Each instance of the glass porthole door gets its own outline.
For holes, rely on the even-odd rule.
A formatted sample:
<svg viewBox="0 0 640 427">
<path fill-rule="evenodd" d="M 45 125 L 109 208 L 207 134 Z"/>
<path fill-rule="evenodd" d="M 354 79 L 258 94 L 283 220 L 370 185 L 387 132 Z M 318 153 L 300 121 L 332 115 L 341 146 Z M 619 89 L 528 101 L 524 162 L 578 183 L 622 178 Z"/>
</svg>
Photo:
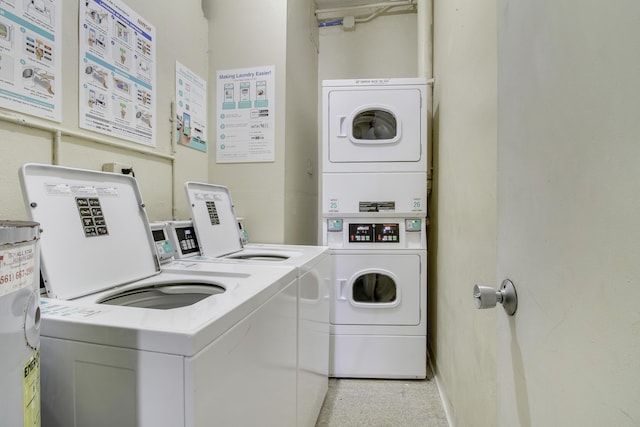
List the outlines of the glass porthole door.
<svg viewBox="0 0 640 427">
<path fill-rule="evenodd" d="M 398 300 L 398 289 L 396 281 L 389 272 L 381 272 L 373 271 L 364 273 L 356 278 L 351 286 L 351 300 L 355 305 L 362 304 L 383 304 L 387 305 L 392 304 L 396 304 Z"/>
<path fill-rule="evenodd" d="M 393 142 L 397 140 L 398 134 L 398 122 L 395 116 L 392 112 L 382 109 L 367 109 L 356 114 L 352 121 L 352 128 L 351 132 L 355 143 L 356 142 L 378 141 L 385 142 Z"/>
<path fill-rule="evenodd" d="M 334 255 L 336 278 L 331 316 L 332 324 L 357 325 L 417 325 L 420 320 L 420 298 L 425 296 L 421 293 L 420 257 L 416 254 L 402 254 L 376 253 L 372 252 L 358 254 L 347 254 L 343 253 Z"/>
</svg>

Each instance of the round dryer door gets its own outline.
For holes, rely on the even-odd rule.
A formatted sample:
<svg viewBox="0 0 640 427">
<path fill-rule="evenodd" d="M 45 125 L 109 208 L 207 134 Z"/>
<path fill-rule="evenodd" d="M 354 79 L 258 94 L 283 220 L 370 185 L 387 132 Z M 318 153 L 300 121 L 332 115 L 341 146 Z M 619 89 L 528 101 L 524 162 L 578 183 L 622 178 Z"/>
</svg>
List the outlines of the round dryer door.
<svg viewBox="0 0 640 427">
<path fill-rule="evenodd" d="M 353 325 L 418 325 L 420 320 L 421 278 L 421 260 L 418 254 L 404 254 L 376 253 L 372 252 L 356 254 L 341 253 L 334 256 L 336 276 L 336 285 L 331 316 L 332 324 Z"/>
</svg>

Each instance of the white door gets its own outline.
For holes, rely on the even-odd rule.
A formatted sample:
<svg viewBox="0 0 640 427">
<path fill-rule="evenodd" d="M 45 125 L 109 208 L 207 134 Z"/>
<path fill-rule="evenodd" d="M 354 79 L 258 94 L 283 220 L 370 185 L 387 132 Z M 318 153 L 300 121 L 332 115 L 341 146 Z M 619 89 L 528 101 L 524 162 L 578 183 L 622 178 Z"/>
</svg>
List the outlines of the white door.
<svg viewBox="0 0 640 427">
<path fill-rule="evenodd" d="M 407 88 L 325 89 L 328 106 L 328 128 L 326 132 L 328 139 L 328 148 L 325 154 L 330 163 L 355 163 L 420 162 L 426 154 L 422 142 L 426 134 L 423 128 L 421 90 L 417 88 Z"/>
<path fill-rule="evenodd" d="M 611 3 L 575 1 L 498 0 L 498 277 L 512 279 L 517 288 L 519 304 L 514 318 L 498 312 L 497 381 L 498 426 L 640 426 L 640 3 L 636 0 L 619 0 Z"/>
</svg>

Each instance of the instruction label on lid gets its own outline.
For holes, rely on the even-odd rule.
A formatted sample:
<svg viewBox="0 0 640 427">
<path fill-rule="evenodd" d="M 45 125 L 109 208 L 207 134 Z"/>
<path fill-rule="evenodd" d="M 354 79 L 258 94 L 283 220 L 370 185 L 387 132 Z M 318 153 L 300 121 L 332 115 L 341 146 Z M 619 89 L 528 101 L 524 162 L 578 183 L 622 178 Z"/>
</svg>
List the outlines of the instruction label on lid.
<svg viewBox="0 0 640 427">
<path fill-rule="evenodd" d="M 22 243 L 24 244 L 12 246 L 7 249 L 0 249 L 0 297 L 17 291 L 23 288 L 32 286 L 35 281 L 35 271 L 34 271 L 36 252 L 36 247 L 35 243 Z"/>
</svg>

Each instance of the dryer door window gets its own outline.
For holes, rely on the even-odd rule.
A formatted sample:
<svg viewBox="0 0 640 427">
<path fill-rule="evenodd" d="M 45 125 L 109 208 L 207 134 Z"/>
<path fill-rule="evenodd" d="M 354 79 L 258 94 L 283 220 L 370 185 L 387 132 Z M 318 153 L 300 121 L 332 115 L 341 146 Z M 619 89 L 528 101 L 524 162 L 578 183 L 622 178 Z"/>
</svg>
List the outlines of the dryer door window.
<svg viewBox="0 0 640 427">
<path fill-rule="evenodd" d="M 386 274 L 377 272 L 363 274 L 354 281 L 352 288 L 352 298 L 355 303 L 382 304 L 395 303 L 397 295 L 397 283 L 392 277 Z"/>
<path fill-rule="evenodd" d="M 352 135 L 355 140 L 368 141 L 394 142 L 398 135 L 397 121 L 393 113 L 382 109 L 368 109 L 357 114 L 352 121 Z"/>
</svg>

